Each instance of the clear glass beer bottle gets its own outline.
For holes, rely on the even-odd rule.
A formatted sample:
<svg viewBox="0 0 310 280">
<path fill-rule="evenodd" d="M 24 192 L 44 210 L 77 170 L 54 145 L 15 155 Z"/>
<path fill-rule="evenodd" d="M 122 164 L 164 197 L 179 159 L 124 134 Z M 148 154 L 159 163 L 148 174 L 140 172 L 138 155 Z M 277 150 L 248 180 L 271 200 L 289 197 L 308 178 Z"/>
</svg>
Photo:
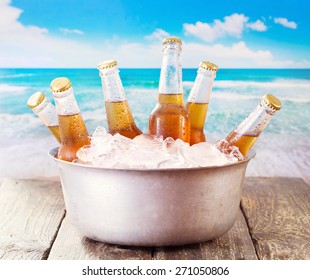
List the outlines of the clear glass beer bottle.
<svg viewBox="0 0 310 280">
<path fill-rule="evenodd" d="M 55 100 L 56 106 L 56 110 L 58 117 L 60 136 L 61 141 L 60 146 L 58 152 L 58 158 L 63 160 L 70 161 L 76 159 L 76 153 L 81 147 L 90 143 L 88 132 L 85 125 L 75 98 L 73 93 L 73 89 L 70 80 L 64 77 L 60 77 L 53 80 L 50 86 Z"/>
<path fill-rule="evenodd" d="M 41 92 L 36 92 L 29 98 L 27 104 L 30 109 L 37 115 L 54 136 L 58 142 L 60 142 L 60 138 L 58 120 L 56 113 L 55 107 L 45 95 Z"/>
<path fill-rule="evenodd" d="M 203 130 L 207 114 L 210 97 L 212 90 L 214 80 L 218 69 L 217 65 L 210 62 L 202 61 L 200 63 L 196 78 L 195 83 L 189 95 L 187 100 L 186 109 L 189 115 L 190 121 L 190 144 L 192 145 L 201 142 L 205 142 L 206 138 Z"/>
<path fill-rule="evenodd" d="M 101 78 L 103 91 L 104 93 L 106 111 L 109 133 L 114 134 L 118 133 L 124 136 L 132 139 L 141 134 L 142 134 L 141 130 L 137 127 L 133 118 L 122 84 L 117 66 L 117 62 L 114 60 L 110 60 L 108 61 L 104 61 L 98 64 L 99 74 Z"/>
<path fill-rule="evenodd" d="M 244 120 L 224 139 L 218 142 L 217 146 L 222 152 L 226 153 L 230 153 L 232 150 L 232 146 L 238 147 L 243 156 L 246 156 L 254 144 L 265 127 L 266 127 L 270 120 L 281 107 L 281 102 L 274 96 L 266 93 L 259 104 L 249 116 Z"/>
<path fill-rule="evenodd" d="M 190 123 L 188 114 L 184 106 L 183 101 L 182 73 L 181 62 L 181 51 L 182 41 L 178 38 L 170 37 L 163 40 L 163 52 L 162 65 L 160 75 L 158 101 L 149 118 L 149 134 L 154 135 L 161 135 L 165 138 L 170 137 L 174 139 L 180 139 L 186 142 L 190 142 Z"/>
</svg>

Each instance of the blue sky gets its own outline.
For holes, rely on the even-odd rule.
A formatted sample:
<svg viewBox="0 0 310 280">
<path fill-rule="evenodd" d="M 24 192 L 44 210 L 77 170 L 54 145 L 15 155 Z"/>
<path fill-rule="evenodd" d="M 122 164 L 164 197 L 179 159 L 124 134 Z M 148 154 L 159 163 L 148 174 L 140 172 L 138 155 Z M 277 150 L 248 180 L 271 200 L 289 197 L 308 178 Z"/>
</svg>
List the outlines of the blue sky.
<svg viewBox="0 0 310 280">
<path fill-rule="evenodd" d="M 161 40 L 171 35 L 180 37 L 184 42 L 182 55 L 183 67 L 197 67 L 200 60 L 209 60 L 218 64 L 222 68 L 310 68 L 310 20 L 308 14 L 310 10 L 310 4 L 308 0 L 282 1 L 229 0 L 215 1 L 192 0 L 188 1 L 168 1 L 90 0 L 40 0 L 0 0 L 0 67 L 95 67 L 99 61 L 113 58 L 118 60 L 121 67 L 160 67 L 161 59 Z"/>
</svg>

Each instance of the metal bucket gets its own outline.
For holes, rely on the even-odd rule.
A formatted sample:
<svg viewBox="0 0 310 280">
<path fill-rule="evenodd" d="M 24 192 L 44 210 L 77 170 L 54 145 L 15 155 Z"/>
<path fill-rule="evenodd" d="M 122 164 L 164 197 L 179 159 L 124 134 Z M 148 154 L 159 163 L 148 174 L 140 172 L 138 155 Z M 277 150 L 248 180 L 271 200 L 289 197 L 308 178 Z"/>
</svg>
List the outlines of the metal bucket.
<svg viewBox="0 0 310 280">
<path fill-rule="evenodd" d="M 75 225 L 83 235 L 95 240 L 116 244 L 140 246 L 164 246 L 181 245 L 211 240 L 224 234 L 233 226 L 238 213 L 246 167 L 250 159 L 254 157 L 254 151 L 243 161 L 222 166 L 197 168 L 134 170 L 100 168 L 62 161 L 54 157 L 57 147 L 48 153 L 58 164 L 67 214 L 71 223 Z"/>
</svg>

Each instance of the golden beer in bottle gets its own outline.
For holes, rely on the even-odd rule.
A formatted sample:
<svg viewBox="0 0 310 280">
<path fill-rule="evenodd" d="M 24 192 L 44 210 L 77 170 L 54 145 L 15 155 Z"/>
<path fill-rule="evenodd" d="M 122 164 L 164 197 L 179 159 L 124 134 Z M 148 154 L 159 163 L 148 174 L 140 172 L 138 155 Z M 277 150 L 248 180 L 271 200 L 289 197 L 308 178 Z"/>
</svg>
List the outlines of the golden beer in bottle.
<svg viewBox="0 0 310 280">
<path fill-rule="evenodd" d="M 238 147 L 243 156 L 246 156 L 256 141 L 263 130 L 269 122 L 270 120 L 281 107 L 281 102 L 274 96 L 270 94 L 266 94 L 263 98 L 259 104 L 249 116 L 243 121 L 224 139 L 218 142 L 217 145 L 218 149 L 225 153 L 230 153 L 232 150 L 232 146 Z"/>
<path fill-rule="evenodd" d="M 63 160 L 70 161 L 76 159 L 76 152 L 82 147 L 89 144 L 90 142 L 89 136 L 78 106 L 73 93 L 73 89 L 70 81 L 67 78 L 61 77 L 53 80 L 50 86 L 55 100 L 56 106 L 56 110 L 58 117 L 60 136 L 61 141 L 60 146 L 58 152 L 58 158 Z"/>
<path fill-rule="evenodd" d="M 190 123 L 188 114 L 184 106 L 183 101 L 182 73 L 181 64 L 181 48 L 182 42 L 179 38 L 171 37 L 165 39 L 163 42 L 163 54 L 162 65 L 160 75 L 158 101 L 149 118 L 149 134 L 154 135 L 162 135 L 164 138 L 171 137 L 175 140 L 179 138 L 185 142 L 190 142 Z"/>
<path fill-rule="evenodd" d="M 189 115 L 190 121 L 190 144 L 192 145 L 201 142 L 205 142 L 206 138 L 203 130 L 206 118 L 211 93 L 214 79 L 216 77 L 216 73 L 218 69 L 217 65 L 210 62 L 202 61 L 199 66 L 199 67 L 195 81 L 195 83 L 189 95 L 186 106 L 186 109 Z"/>
<path fill-rule="evenodd" d="M 101 78 L 103 91 L 104 92 L 107 120 L 109 133 L 114 134 L 118 133 L 124 136 L 132 139 L 141 134 L 142 134 L 141 130 L 137 127 L 133 118 L 122 84 L 117 66 L 117 62 L 114 60 L 110 60 L 108 61 L 104 61 L 98 64 L 99 74 Z"/>
<path fill-rule="evenodd" d="M 56 113 L 55 107 L 45 95 L 41 92 L 36 92 L 29 98 L 27 104 L 30 109 L 37 115 L 54 136 L 58 142 L 60 142 L 60 138 L 58 121 Z"/>
</svg>

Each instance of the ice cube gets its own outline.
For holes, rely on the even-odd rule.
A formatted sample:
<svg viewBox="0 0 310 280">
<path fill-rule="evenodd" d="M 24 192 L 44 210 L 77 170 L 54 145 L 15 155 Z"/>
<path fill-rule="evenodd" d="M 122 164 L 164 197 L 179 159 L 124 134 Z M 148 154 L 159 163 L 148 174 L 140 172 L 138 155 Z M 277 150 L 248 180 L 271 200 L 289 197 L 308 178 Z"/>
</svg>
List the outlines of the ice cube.
<svg viewBox="0 0 310 280">
<path fill-rule="evenodd" d="M 168 154 L 158 150 L 153 150 L 145 149 L 144 147 L 137 150 L 127 150 L 122 156 L 117 159 L 117 166 L 122 167 L 132 168 L 147 169 L 152 169 L 157 168 L 159 163 L 162 161 L 166 160 L 170 157 L 169 156 Z"/>
<path fill-rule="evenodd" d="M 133 143 L 137 144 L 140 147 L 142 147 L 146 149 L 152 150 L 156 149 L 155 150 L 161 151 L 165 150 L 165 145 L 163 141 L 163 136 L 156 136 L 150 135 L 142 134 L 138 136 L 137 136 L 133 139 Z"/>
<path fill-rule="evenodd" d="M 94 158 L 94 153 L 92 151 L 92 147 L 90 144 L 79 149 L 76 154 L 79 160 L 85 163 L 92 163 Z"/>
<path fill-rule="evenodd" d="M 204 142 L 191 146 L 179 139 L 175 140 L 169 137 L 164 140 L 162 136 L 139 135 L 132 140 L 119 134 L 114 135 L 108 134 L 104 128 L 98 127 L 91 138 L 91 144 L 80 149 L 77 153 L 78 159 L 74 162 L 79 163 L 90 164 L 97 167 L 114 168 L 122 168 L 131 169 L 136 168 L 143 169 L 166 168 L 184 168 L 197 167 L 226 164 L 233 161 L 237 161 L 240 156 L 239 150 L 234 146 L 227 155 L 219 151 L 218 146 Z M 224 142 L 222 145 L 228 144 Z"/>
<path fill-rule="evenodd" d="M 176 139 L 173 143 L 170 139 L 168 146 L 167 147 L 168 154 L 169 153 L 173 155 L 177 155 L 183 157 L 185 156 L 183 155 L 187 153 L 190 151 L 188 151 L 190 147 L 188 143 L 185 142 L 180 139 Z"/>
<path fill-rule="evenodd" d="M 167 150 L 174 144 L 175 140 L 171 137 L 167 137 L 163 142 L 163 143 L 165 146 Z"/>
<path fill-rule="evenodd" d="M 138 147 L 133 143 L 132 139 L 126 137 L 118 133 L 113 136 L 115 147 L 115 148 L 120 150 L 121 151 L 125 151 L 129 149 L 135 149 Z"/>
<path fill-rule="evenodd" d="M 92 133 L 92 137 L 103 137 L 108 134 L 107 133 L 107 132 L 105 128 L 101 126 L 98 126 L 95 130 L 93 134 Z"/>
<path fill-rule="evenodd" d="M 186 168 L 193 167 L 191 163 L 186 161 L 184 157 L 181 155 L 176 155 L 168 154 L 171 156 L 166 160 L 160 161 L 157 167 L 162 169 L 165 168 Z"/>
<path fill-rule="evenodd" d="M 188 152 L 185 156 L 186 160 L 192 163 L 193 166 L 201 167 L 204 166 L 216 166 L 223 165 L 228 163 L 228 160 L 226 156 L 222 153 L 213 145 L 209 143 L 205 142 L 201 142 L 190 147 L 190 152 Z M 237 159 L 234 160 L 237 161 Z"/>
<path fill-rule="evenodd" d="M 226 139 L 222 139 L 224 140 L 217 141 L 215 144 L 215 145 L 219 151 L 220 150 L 223 154 L 225 154 L 228 159 L 231 159 L 236 158 L 239 160 L 244 160 L 245 157 L 243 155 L 239 150 L 239 148 L 231 145 Z"/>
</svg>

